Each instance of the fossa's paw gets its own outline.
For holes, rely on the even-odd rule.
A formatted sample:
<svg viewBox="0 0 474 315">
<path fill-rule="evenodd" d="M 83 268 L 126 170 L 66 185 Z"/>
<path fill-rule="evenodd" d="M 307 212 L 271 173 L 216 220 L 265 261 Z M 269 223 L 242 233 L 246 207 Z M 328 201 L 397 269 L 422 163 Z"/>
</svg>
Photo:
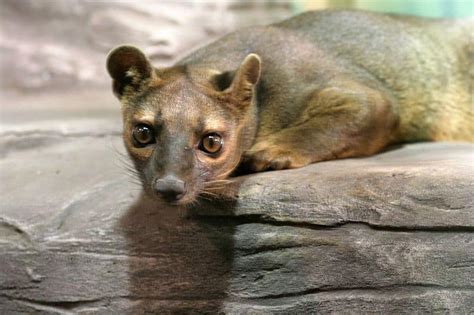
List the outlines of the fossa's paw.
<svg viewBox="0 0 474 315">
<path fill-rule="evenodd" d="M 301 153 L 279 147 L 275 145 L 269 145 L 269 143 L 261 142 L 253 146 L 251 149 L 244 153 L 243 162 L 246 168 L 252 171 L 257 172 L 267 170 L 278 170 L 294 168 L 298 168 L 311 163 L 310 159 L 302 155 Z"/>
</svg>

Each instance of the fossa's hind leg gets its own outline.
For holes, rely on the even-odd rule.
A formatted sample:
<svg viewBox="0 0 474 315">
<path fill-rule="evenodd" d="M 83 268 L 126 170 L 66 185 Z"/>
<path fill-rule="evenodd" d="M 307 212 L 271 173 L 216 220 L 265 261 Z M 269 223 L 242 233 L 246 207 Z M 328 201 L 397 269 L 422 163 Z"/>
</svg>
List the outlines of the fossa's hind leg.
<svg viewBox="0 0 474 315">
<path fill-rule="evenodd" d="M 296 121 L 286 128 L 275 133 L 264 136 L 259 136 L 252 148 L 244 154 L 243 162 L 245 167 L 253 171 L 260 171 L 270 169 L 276 170 L 290 168 L 298 168 L 314 162 L 342 158 L 369 155 L 379 151 L 392 141 L 392 136 L 398 124 L 398 117 L 394 110 L 393 106 L 382 93 L 354 82 L 350 81 L 340 85 L 333 85 L 317 92 L 310 100 L 305 110 Z"/>
</svg>

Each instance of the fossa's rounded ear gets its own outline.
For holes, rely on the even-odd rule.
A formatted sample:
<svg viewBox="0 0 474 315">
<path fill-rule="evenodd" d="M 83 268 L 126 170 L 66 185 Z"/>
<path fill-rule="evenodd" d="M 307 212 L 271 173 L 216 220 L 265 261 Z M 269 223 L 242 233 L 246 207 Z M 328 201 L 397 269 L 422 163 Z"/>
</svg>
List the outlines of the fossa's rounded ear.
<svg viewBox="0 0 474 315">
<path fill-rule="evenodd" d="M 123 45 L 115 48 L 108 54 L 106 64 L 107 70 L 113 80 L 113 89 L 115 94 L 119 97 L 123 94 L 124 90 L 128 85 L 135 89 L 139 87 L 142 81 L 151 77 L 153 68 L 144 54 L 136 47 L 127 45 Z"/>
<path fill-rule="evenodd" d="M 244 99 L 251 99 L 255 85 L 257 84 L 260 78 L 261 72 L 261 58 L 256 54 L 252 53 L 248 54 L 241 64 L 236 72 L 230 87 L 231 92 L 236 94 Z"/>
</svg>

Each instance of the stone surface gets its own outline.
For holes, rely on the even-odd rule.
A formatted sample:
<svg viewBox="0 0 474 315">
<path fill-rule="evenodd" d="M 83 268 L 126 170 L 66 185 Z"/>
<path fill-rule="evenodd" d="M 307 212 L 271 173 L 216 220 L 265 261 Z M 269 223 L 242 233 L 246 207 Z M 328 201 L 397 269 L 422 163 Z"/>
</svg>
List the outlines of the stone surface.
<svg viewBox="0 0 474 315">
<path fill-rule="evenodd" d="M 64 96 L 50 97 L 47 103 L 51 113 L 58 104 L 68 103 L 72 106 L 61 115 L 66 119 L 40 119 L 16 106 L 3 107 L 1 135 L 0 184 L 0 308 L 3 313 L 107 313 L 184 312 L 271 313 L 340 312 L 411 313 L 470 313 L 474 308 L 474 201 L 472 195 L 474 183 L 474 146 L 470 144 L 424 143 L 401 146 L 372 157 L 318 163 L 301 169 L 262 173 L 239 178 L 225 191 L 228 197 L 239 197 L 222 201 L 202 201 L 198 208 L 184 209 L 169 207 L 152 202 L 141 195 L 140 188 L 126 170 L 129 166 L 120 137 L 120 123 L 116 101 L 97 95 L 96 102 L 105 102 L 106 114 L 98 114 L 96 118 L 78 118 L 85 109 Z M 16 101 L 28 103 L 28 97 Z"/>
</svg>

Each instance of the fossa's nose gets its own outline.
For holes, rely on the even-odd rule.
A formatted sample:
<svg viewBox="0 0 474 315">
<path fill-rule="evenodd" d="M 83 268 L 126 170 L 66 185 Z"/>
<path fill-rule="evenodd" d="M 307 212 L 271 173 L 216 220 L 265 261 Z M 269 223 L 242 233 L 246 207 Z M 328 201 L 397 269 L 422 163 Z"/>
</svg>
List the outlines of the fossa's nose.
<svg viewBox="0 0 474 315">
<path fill-rule="evenodd" d="M 161 196 L 165 199 L 169 201 L 173 201 L 181 199 L 184 195 L 186 191 L 185 182 L 172 175 L 168 175 L 163 178 L 159 179 L 155 181 L 154 188 L 155 192 Z"/>
</svg>

